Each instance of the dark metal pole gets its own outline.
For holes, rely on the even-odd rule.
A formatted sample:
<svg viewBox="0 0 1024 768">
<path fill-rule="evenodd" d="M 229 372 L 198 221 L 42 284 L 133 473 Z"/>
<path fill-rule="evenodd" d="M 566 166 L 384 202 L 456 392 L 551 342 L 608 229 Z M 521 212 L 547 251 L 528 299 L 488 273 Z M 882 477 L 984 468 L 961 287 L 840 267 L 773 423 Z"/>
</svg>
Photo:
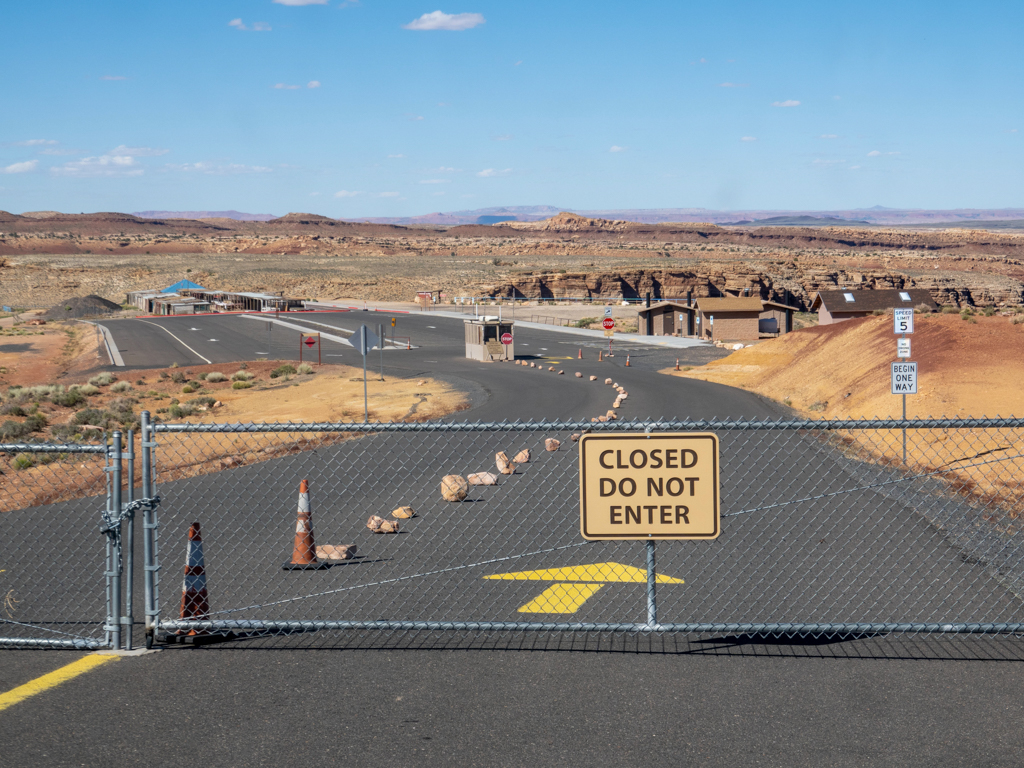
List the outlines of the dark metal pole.
<svg viewBox="0 0 1024 768">
<path fill-rule="evenodd" d="M 646 543 L 647 565 L 647 622 L 648 626 L 653 627 L 657 625 L 656 590 L 656 585 L 655 541 L 649 539 Z"/>
<path fill-rule="evenodd" d="M 126 627 L 124 641 L 125 650 L 132 650 L 132 636 L 134 621 L 133 605 L 134 557 L 134 512 L 126 518 L 127 524 L 125 534 L 124 558 L 125 578 L 125 621 Z M 127 432 L 127 452 L 125 456 L 127 463 L 127 500 L 129 504 L 135 499 L 134 486 L 135 475 L 134 470 L 134 431 L 130 429 Z"/>
</svg>

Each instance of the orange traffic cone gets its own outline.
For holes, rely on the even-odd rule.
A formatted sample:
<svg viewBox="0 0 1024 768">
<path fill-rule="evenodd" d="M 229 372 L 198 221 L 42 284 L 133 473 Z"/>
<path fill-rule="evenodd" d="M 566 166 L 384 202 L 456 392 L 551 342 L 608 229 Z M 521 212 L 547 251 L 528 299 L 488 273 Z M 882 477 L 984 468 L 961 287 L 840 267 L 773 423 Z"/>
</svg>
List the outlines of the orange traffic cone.
<svg viewBox="0 0 1024 768">
<path fill-rule="evenodd" d="M 627 355 L 627 360 L 625 364 L 625 367 L 630 367 L 630 358 L 628 354 Z"/>
<path fill-rule="evenodd" d="M 583 359 L 582 356 L 582 349 L 580 348 L 578 352 L 578 359 Z"/>
<path fill-rule="evenodd" d="M 203 549 L 199 522 L 190 525 L 188 540 L 180 613 L 180 620 L 209 620 L 209 605 L 204 564 Z M 206 630 L 194 630 L 189 631 L 187 636 L 208 635 Z"/>
<path fill-rule="evenodd" d="M 679 359 L 676 360 L 675 370 L 678 371 L 680 370 L 679 363 Z"/>
<path fill-rule="evenodd" d="M 311 509 L 308 490 L 308 481 L 303 479 L 300 484 L 297 515 L 297 522 L 295 531 L 292 560 L 281 567 L 285 570 L 312 570 L 329 567 L 329 563 L 317 561 L 315 544 L 311 519 Z"/>
</svg>

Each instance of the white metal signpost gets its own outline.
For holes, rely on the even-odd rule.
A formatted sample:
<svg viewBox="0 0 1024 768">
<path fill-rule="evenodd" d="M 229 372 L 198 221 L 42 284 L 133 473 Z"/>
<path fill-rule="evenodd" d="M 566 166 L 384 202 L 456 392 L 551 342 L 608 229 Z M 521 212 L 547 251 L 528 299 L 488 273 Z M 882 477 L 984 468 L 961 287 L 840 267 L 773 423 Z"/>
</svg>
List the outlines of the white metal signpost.
<svg viewBox="0 0 1024 768">
<path fill-rule="evenodd" d="M 364 379 L 364 421 L 368 423 L 368 405 L 366 367 L 366 357 L 368 352 L 378 345 L 382 345 L 377 335 L 376 337 L 365 324 L 362 324 L 356 334 L 358 349 L 363 357 Z"/>
<path fill-rule="evenodd" d="M 897 357 L 908 361 L 904 362 L 892 362 L 891 367 L 891 394 L 902 394 L 902 419 L 906 422 L 906 394 L 917 394 L 917 362 L 909 362 L 910 354 L 910 340 L 906 335 L 914 333 L 914 312 L 912 308 L 896 308 L 893 313 L 894 333 L 901 336 L 897 341 Z M 902 428 L 903 448 L 903 460 L 906 464 L 906 426 Z"/>
</svg>

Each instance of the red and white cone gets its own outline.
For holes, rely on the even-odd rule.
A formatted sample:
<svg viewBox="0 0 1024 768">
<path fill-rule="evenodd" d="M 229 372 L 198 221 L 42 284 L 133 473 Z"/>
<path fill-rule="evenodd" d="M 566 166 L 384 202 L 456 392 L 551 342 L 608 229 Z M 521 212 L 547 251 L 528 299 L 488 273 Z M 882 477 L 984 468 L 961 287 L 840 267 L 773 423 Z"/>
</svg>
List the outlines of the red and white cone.
<svg viewBox="0 0 1024 768">
<path fill-rule="evenodd" d="M 189 528 L 187 552 L 184 574 L 180 615 L 180 620 L 209 620 L 209 603 L 204 565 L 203 548 L 199 523 L 195 522 Z M 187 634 L 193 636 L 209 634 L 206 630 L 193 630 Z"/>
<path fill-rule="evenodd" d="M 630 367 L 630 357 L 627 353 L 627 359 L 625 365 L 626 367 Z"/>
<path fill-rule="evenodd" d="M 580 348 L 578 352 L 578 359 L 583 359 L 582 354 L 582 349 Z"/>
<path fill-rule="evenodd" d="M 297 520 L 291 561 L 282 566 L 284 570 L 308 570 L 328 567 L 330 563 L 322 563 L 317 561 L 315 543 L 311 518 L 311 508 L 307 480 L 303 479 L 300 484 L 297 515 Z"/>
</svg>

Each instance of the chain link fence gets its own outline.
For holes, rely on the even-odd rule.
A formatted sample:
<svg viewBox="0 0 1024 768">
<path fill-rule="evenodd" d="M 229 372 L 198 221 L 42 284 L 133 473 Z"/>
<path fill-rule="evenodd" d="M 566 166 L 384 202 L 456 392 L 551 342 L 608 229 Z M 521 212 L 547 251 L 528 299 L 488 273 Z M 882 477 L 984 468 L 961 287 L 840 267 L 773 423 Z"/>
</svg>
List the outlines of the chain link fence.
<svg viewBox="0 0 1024 768">
<path fill-rule="evenodd" d="M 119 481 L 114 472 L 114 452 L 106 440 L 98 444 L 0 444 L 0 647 L 107 648 L 117 627 L 110 614 L 110 575 L 116 564 L 116 551 L 100 529 L 102 518 L 112 510 L 113 484 Z"/>
<path fill-rule="evenodd" d="M 1024 420 L 930 420 L 926 421 L 361 424 L 162 424 L 143 427 L 153 448 L 154 476 L 143 482 L 143 496 L 162 498 L 147 561 L 148 627 L 162 639 L 233 637 L 292 647 L 334 643 L 342 632 L 389 634 L 518 631 L 641 633 L 740 633 L 780 637 L 920 633 L 1020 635 L 1024 630 Z M 720 443 L 722 533 L 715 541 L 650 542 L 588 542 L 580 538 L 578 454 L 572 436 L 590 430 L 626 433 L 715 432 Z M 295 568 L 297 515 L 301 481 L 307 480 L 310 520 L 319 562 Z M 158 573 L 180 574 L 189 555 L 188 584 L 208 590 L 202 612 L 187 611 L 177 580 L 160 588 Z M 442 499 L 442 477 L 495 474 L 496 484 L 470 485 L 462 502 Z M 199 523 L 204 558 L 197 581 L 194 545 L 187 544 L 192 524 Z M 513 474 L 500 474 L 494 457 L 501 451 L 517 464 Z M 376 533 L 366 524 L 374 515 L 394 526 L 398 532 Z M 392 511 L 410 507 L 415 516 L 395 519 Z M 548 437 L 561 441 L 557 451 L 544 450 Z M 157 564 L 156 531 L 163 543 Z"/>
</svg>

